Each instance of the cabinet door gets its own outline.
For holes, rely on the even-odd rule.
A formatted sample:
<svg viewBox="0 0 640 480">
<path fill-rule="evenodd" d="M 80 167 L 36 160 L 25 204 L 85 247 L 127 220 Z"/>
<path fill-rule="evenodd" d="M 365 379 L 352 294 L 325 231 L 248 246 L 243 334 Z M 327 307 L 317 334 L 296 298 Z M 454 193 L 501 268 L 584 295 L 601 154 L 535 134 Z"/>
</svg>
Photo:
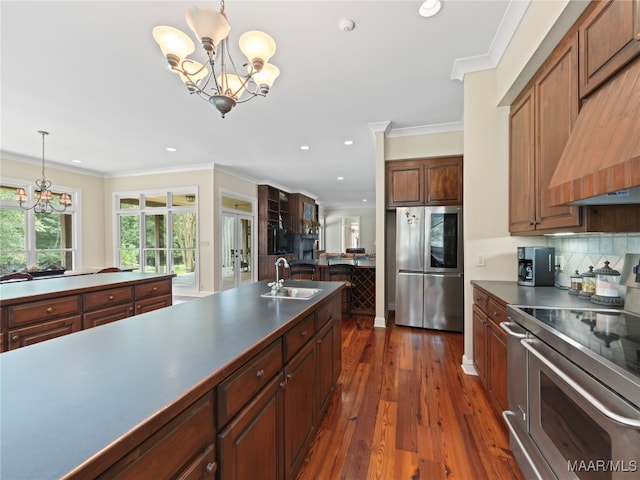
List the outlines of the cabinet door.
<svg viewBox="0 0 640 480">
<path fill-rule="evenodd" d="M 334 322 L 330 322 L 320 330 L 316 336 L 317 366 L 317 384 L 316 388 L 317 392 L 318 417 L 322 414 L 327 404 L 333 390 L 334 380 L 334 372 L 335 348 L 334 344 L 335 338 L 334 330 L 336 327 Z"/>
<path fill-rule="evenodd" d="M 507 369 L 506 333 L 494 323 L 489 320 L 488 337 L 488 361 L 489 365 L 488 380 L 488 390 L 498 406 L 498 411 L 504 411 L 508 409 Z"/>
<path fill-rule="evenodd" d="M 219 458 L 219 474 L 218 478 L 226 480 L 243 480 L 247 479 L 278 480 L 284 479 L 283 462 L 283 389 L 284 383 L 282 374 L 279 374 L 248 404 L 218 436 Z"/>
<path fill-rule="evenodd" d="M 486 384 L 487 371 L 486 373 L 487 351 L 486 345 L 487 341 L 487 318 L 485 313 L 475 304 L 473 307 L 473 338 L 474 360 L 475 366 L 479 376 L 483 383 Z"/>
<path fill-rule="evenodd" d="M 294 478 L 304 458 L 304 454 L 315 430 L 317 409 L 316 404 L 316 355 L 315 342 L 310 341 L 300 351 L 285 367 L 286 385 L 284 391 L 284 400 L 285 446 L 284 450 L 285 462 L 285 479 Z"/>
<path fill-rule="evenodd" d="M 580 226 L 580 208 L 576 206 L 549 206 L 548 188 L 578 114 L 577 67 L 578 38 L 576 34 L 566 40 L 565 44 L 558 47 L 548 59 L 543 73 L 535 83 L 535 102 L 537 142 L 535 152 L 536 230 Z"/>
<path fill-rule="evenodd" d="M 511 107 L 510 118 L 510 144 L 509 167 L 509 231 L 513 233 L 529 231 L 535 229 L 534 176 L 535 145 L 534 92 L 533 88 L 528 88 Z"/>
<path fill-rule="evenodd" d="M 69 317 L 55 320 L 41 322 L 30 326 L 20 328 L 10 329 L 8 336 L 8 350 L 14 349 L 30 345 L 79 331 L 81 328 L 81 316 L 77 315 Z"/>
<path fill-rule="evenodd" d="M 425 196 L 425 205 L 461 205 L 463 201 L 463 191 L 462 156 L 432 159 L 427 160 L 424 172 L 426 189 Z"/>
<path fill-rule="evenodd" d="M 583 98 L 593 91 L 623 66 L 640 53 L 640 0 L 615 0 L 613 1 L 600 1 L 598 5 L 581 26 L 579 30 L 580 40 L 580 97 Z"/>
<path fill-rule="evenodd" d="M 387 165 L 387 208 L 394 208 L 400 206 L 413 206 L 424 205 L 425 199 L 424 194 L 425 190 L 424 179 L 424 165 L 420 162 L 406 162 L 389 162 Z"/>
</svg>

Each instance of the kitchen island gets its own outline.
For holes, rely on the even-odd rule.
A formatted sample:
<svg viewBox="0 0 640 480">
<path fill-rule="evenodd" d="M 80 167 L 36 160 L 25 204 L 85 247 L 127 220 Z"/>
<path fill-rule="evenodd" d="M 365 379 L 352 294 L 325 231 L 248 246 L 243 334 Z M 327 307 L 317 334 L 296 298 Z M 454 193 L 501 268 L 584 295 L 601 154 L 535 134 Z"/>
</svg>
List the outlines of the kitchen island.
<svg viewBox="0 0 640 480">
<path fill-rule="evenodd" d="M 350 264 L 355 266 L 354 276 L 353 307 L 355 315 L 366 315 L 375 316 L 375 293 L 376 289 L 375 276 L 376 260 L 368 258 L 364 259 L 340 258 L 332 258 L 329 260 L 325 259 L 321 259 L 314 261 L 316 268 L 320 273 L 319 280 L 329 280 L 328 269 L 329 264 L 343 263 Z"/>
<path fill-rule="evenodd" d="M 265 281 L 237 288 L 0 354 L 1 383 L 0 426 L 0 479 L 97 478 L 216 478 L 217 469 L 221 478 L 290 478 L 295 476 L 340 372 L 341 332 L 340 297 L 342 282 L 297 282 L 296 286 L 323 289 L 309 300 L 267 298 L 260 296 L 269 290 Z"/>
<path fill-rule="evenodd" d="M 2 283 L 0 287 L 0 352 L 15 349 L 143 313 L 172 305 L 172 282 L 174 274 L 162 274 L 131 272 L 114 272 L 82 275 L 64 275 L 30 281 L 15 281 Z"/>
</svg>

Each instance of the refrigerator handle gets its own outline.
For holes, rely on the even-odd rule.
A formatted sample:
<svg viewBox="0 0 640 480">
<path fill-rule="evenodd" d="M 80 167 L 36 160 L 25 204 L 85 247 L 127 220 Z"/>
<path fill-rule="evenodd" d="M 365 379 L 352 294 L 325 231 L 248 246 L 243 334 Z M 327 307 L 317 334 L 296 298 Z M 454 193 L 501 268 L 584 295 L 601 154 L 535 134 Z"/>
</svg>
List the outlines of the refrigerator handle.
<svg viewBox="0 0 640 480">
<path fill-rule="evenodd" d="M 461 273 L 432 273 L 426 272 L 425 275 L 436 277 L 461 277 L 464 275 Z"/>
</svg>

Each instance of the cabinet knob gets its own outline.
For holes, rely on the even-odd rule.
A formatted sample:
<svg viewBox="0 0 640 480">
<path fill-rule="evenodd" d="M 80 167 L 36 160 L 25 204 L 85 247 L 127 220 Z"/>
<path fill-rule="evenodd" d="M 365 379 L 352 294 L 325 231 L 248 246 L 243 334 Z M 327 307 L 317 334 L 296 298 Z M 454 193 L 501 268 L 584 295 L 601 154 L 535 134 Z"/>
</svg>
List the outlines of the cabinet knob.
<svg viewBox="0 0 640 480">
<path fill-rule="evenodd" d="M 262 369 L 261 369 L 256 372 L 256 376 L 257 378 L 261 378 L 264 374 L 264 370 Z"/>
<path fill-rule="evenodd" d="M 211 462 L 207 464 L 205 468 L 206 472 L 209 474 L 215 473 L 217 469 L 217 462 Z"/>
<path fill-rule="evenodd" d="M 46 309 L 46 313 L 52 313 L 54 310 L 54 308 L 52 307 L 50 307 Z"/>
<path fill-rule="evenodd" d="M 113 300 L 114 298 L 113 294 L 112 296 L 111 294 L 108 298 L 109 301 Z"/>
<path fill-rule="evenodd" d="M 19 336 L 17 335 L 15 335 L 11 337 L 11 340 L 14 341 L 14 342 L 19 340 Z"/>
<path fill-rule="evenodd" d="M 284 388 L 286 385 L 286 381 L 281 381 L 283 382 L 280 382 L 279 386 L 282 388 Z"/>
<path fill-rule="evenodd" d="M 290 381 L 293 377 L 293 375 L 294 374 L 290 373 L 286 375 L 286 379 Z"/>
<path fill-rule="evenodd" d="M 300 334 L 303 338 L 304 337 L 307 335 L 307 330 L 304 330 L 300 332 Z"/>
</svg>

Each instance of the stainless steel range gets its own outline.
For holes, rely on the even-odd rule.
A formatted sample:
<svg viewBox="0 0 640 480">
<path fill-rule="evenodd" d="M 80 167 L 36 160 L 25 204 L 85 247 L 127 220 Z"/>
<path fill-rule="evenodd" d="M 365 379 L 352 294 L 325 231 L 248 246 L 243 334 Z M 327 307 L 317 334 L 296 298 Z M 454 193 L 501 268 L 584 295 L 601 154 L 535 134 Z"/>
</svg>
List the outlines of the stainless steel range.
<svg viewBox="0 0 640 480">
<path fill-rule="evenodd" d="M 593 308 L 581 310 L 508 306 L 509 321 L 500 326 L 508 333 L 509 411 L 502 412 L 511 432 L 511 447 L 527 479 L 640 479 L 640 313 L 635 311 Z M 640 295 L 640 254 L 629 259 L 633 266 L 625 264 L 627 292 L 633 306 Z"/>
</svg>

